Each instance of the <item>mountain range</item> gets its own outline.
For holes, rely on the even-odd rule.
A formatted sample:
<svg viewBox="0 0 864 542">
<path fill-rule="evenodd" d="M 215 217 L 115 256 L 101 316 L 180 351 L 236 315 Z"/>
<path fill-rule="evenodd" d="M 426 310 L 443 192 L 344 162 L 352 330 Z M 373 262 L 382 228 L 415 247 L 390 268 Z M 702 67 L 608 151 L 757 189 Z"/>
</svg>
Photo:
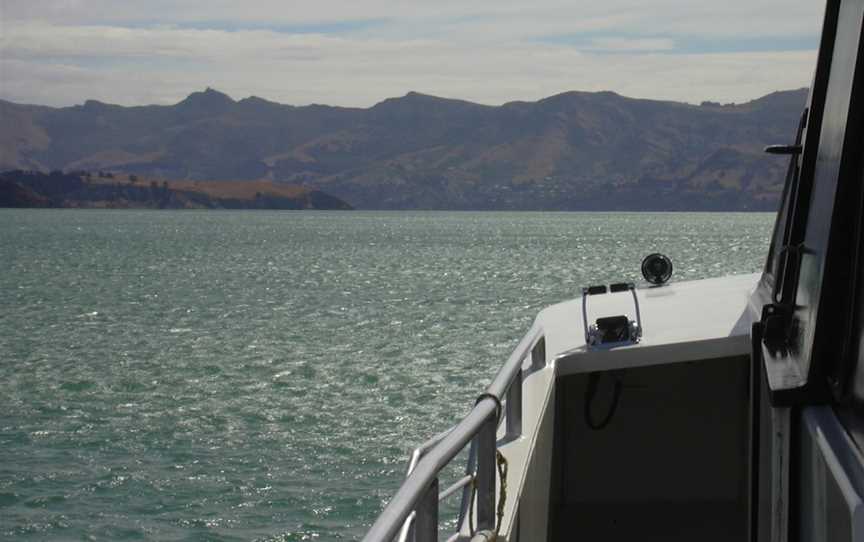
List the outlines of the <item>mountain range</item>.
<svg viewBox="0 0 864 542">
<path fill-rule="evenodd" d="M 775 210 L 787 165 L 783 158 L 762 154 L 765 145 L 791 142 L 807 96 L 806 89 L 776 92 L 743 104 L 691 104 L 630 98 L 611 92 L 568 92 L 537 101 L 491 106 L 415 93 L 385 100 L 369 108 L 283 105 L 252 96 L 238 101 L 209 87 L 173 105 L 124 107 L 91 100 L 77 106 L 57 108 L 0 101 L 0 169 L 86 171 L 101 170 L 168 180 L 248 180 L 283 182 L 325 191 L 360 209 L 651 210 Z"/>
</svg>

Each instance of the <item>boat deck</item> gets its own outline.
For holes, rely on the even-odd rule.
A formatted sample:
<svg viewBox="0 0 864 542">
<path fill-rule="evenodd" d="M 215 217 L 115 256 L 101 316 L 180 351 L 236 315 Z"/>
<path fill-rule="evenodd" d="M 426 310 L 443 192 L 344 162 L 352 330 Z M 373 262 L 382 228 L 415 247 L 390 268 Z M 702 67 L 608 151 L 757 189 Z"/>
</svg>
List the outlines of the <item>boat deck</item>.
<svg viewBox="0 0 864 542">
<path fill-rule="evenodd" d="M 568 541 L 572 540 L 591 541 L 678 542 L 741 542 L 747 537 L 742 528 L 741 518 L 745 511 L 735 504 L 711 501 L 684 503 L 648 503 L 640 502 L 608 504 L 580 503 L 561 510 L 570 520 L 571 524 L 577 526 L 563 533 L 555 533 L 551 540 Z"/>
<path fill-rule="evenodd" d="M 637 290 L 644 333 L 639 343 L 607 349 L 588 349 L 585 342 L 581 298 L 548 307 L 540 313 L 533 327 L 543 329 L 547 367 L 529 373 L 523 384 L 523 437 L 500 446 L 510 464 L 510 484 L 521 497 L 520 502 L 507 501 L 507 518 L 519 507 L 519 540 L 541 540 L 738 541 L 746 538 L 746 467 L 749 366 L 750 297 L 761 275 L 751 274 L 684 282 Z M 623 387 L 616 411 L 608 427 L 598 431 L 587 427 L 584 414 L 587 374 L 597 372 L 622 378 Z M 587 310 L 589 322 L 604 316 L 636 315 L 630 292 L 589 296 Z M 599 418 L 612 403 L 613 379 L 603 376 L 595 402 Z M 505 521 L 504 533 L 516 526 Z"/>
<path fill-rule="evenodd" d="M 749 348 L 750 317 L 747 312 L 749 299 L 761 275 L 757 273 L 690 281 L 637 290 L 643 326 L 643 336 L 638 344 L 615 348 L 612 356 L 608 350 L 587 350 L 584 338 L 581 298 L 550 306 L 538 314 L 537 323 L 543 327 L 546 340 L 547 356 L 554 360 L 559 374 L 564 374 L 609 368 L 610 364 L 628 366 L 651 364 L 728 355 L 730 341 L 738 342 L 747 352 Z M 589 296 L 587 314 L 590 323 L 598 317 L 624 314 L 634 318 L 633 300 L 629 292 Z"/>
</svg>

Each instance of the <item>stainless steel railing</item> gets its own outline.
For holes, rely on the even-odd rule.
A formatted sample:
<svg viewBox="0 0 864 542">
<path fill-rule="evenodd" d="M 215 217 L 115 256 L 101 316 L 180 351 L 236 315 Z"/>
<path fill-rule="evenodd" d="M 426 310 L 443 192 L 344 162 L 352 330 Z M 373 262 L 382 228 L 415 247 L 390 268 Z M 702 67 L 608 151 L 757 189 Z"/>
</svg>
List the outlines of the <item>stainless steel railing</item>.
<svg viewBox="0 0 864 542">
<path fill-rule="evenodd" d="M 437 435 L 412 452 L 406 479 L 364 537 L 362 542 L 390 542 L 398 535 L 400 541 L 437 542 L 439 521 L 438 506 L 440 501 L 463 489 L 457 532 L 450 540 L 455 540 L 467 517 L 474 512 L 469 493 L 472 484 L 476 495 L 476 531 L 491 531 L 495 529 L 496 488 L 495 475 L 496 469 L 497 429 L 503 414 L 506 421 L 505 440 L 517 439 L 522 433 L 522 383 L 526 374 L 546 366 L 545 338 L 540 327 L 536 323 L 519 343 L 484 392 L 479 395 L 473 409 L 451 429 Z M 471 447 L 466 475 L 439 494 L 439 474 L 470 441 Z M 529 355 L 531 362 L 527 368 L 522 368 Z"/>
</svg>

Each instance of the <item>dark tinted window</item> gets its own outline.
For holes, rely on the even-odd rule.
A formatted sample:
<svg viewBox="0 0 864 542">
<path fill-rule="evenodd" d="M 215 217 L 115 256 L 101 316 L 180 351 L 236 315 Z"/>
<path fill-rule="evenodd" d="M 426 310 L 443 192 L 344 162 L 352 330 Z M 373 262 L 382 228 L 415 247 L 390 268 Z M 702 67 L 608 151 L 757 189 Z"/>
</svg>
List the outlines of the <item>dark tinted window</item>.
<svg viewBox="0 0 864 542">
<path fill-rule="evenodd" d="M 852 383 L 852 391 L 855 401 L 860 404 L 864 404 L 864 238 L 859 230 L 859 240 L 858 267 L 857 271 L 858 281 L 855 321 L 853 334 L 851 338 L 853 342 L 852 349 L 855 355 L 854 377 Z M 859 167 L 862 171 L 860 182 L 864 187 L 864 164 L 859 163 Z M 861 144 L 861 155 L 864 156 L 864 144 Z M 864 431 L 861 431 L 859 436 L 864 435 Z M 859 132 L 864 132 L 863 126 Z M 862 414 L 859 408 L 858 415 Z M 859 445 L 864 441 L 863 437 Z"/>
<path fill-rule="evenodd" d="M 816 339 L 818 313 L 820 355 L 826 358 L 836 357 L 843 344 L 843 323 L 848 321 L 848 316 L 836 307 L 848 302 L 851 285 L 838 279 L 843 277 L 843 268 L 849 266 L 848 251 L 843 250 L 844 244 L 850 244 L 848 221 L 861 212 L 849 213 L 851 188 L 858 185 L 858 179 L 841 178 L 841 170 L 847 167 L 849 158 L 853 153 L 844 150 L 858 127 L 847 126 L 852 98 L 864 11 L 864 0 L 845 0 L 840 6 L 835 43 L 833 51 L 810 194 L 806 214 L 806 228 L 803 239 L 804 246 L 795 294 L 796 320 L 793 355 L 804 373 L 808 373 Z M 832 260 L 826 259 L 830 248 L 832 252 Z"/>
</svg>

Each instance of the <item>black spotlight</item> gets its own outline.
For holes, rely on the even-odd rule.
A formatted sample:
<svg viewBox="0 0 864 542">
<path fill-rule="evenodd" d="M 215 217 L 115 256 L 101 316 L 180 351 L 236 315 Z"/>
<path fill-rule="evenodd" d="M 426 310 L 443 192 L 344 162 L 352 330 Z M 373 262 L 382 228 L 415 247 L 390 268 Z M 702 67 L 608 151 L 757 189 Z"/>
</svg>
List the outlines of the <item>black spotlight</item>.
<svg viewBox="0 0 864 542">
<path fill-rule="evenodd" d="M 644 258 L 641 265 L 642 276 L 650 283 L 656 285 L 661 285 L 669 281 L 673 271 L 672 261 L 665 255 L 658 253 L 653 253 Z"/>
</svg>

